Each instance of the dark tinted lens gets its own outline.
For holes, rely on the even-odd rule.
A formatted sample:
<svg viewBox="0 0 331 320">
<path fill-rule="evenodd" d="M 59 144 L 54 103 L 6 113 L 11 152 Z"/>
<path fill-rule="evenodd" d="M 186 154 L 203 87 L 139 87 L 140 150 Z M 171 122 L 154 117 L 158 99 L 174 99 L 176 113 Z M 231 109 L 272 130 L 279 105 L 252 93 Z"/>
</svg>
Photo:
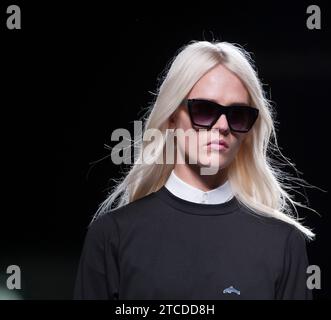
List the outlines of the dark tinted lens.
<svg viewBox="0 0 331 320">
<path fill-rule="evenodd" d="M 210 126 L 213 122 L 219 115 L 218 110 L 218 106 L 211 102 L 205 101 L 193 100 L 190 105 L 191 109 L 191 114 L 194 124 L 202 126 Z"/>
<path fill-rule="evenodd" d="M 230 108 L 227 119 L 228 120 L 230 125 L 233 130 L 242 131 L 247 131 L 251 128 L 255 121 L 257 116 L 257 109 L 251 107 L 243 106 L 236 106 Z"/>
</svg>

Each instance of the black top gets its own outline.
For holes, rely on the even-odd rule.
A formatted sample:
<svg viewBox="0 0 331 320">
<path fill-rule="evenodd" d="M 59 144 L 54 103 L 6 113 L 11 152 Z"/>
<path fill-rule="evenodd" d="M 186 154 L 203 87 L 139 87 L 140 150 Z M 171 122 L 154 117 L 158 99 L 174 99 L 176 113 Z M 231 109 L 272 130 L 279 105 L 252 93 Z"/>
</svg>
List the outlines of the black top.
<svg viewBox="0 0 331 320">
<path fill-rule="evenodd" d="M 312 299 L 312 293 L 306 286 L 306 269 L 308 265 L 304 236 L 298 229 L 291 225 L 274 218 L 261 217 L 239 203 L 235 197 L 225 203 L 217 204 L 197 204 L 182 199 L 174 195 L 163 186 L 160 190 L 102 216 L 92 224 L 87 233 L 79 265 L 74 295 L 74 299 L 198 299 L 220 300 L 224 299 Z"/>
</svg>

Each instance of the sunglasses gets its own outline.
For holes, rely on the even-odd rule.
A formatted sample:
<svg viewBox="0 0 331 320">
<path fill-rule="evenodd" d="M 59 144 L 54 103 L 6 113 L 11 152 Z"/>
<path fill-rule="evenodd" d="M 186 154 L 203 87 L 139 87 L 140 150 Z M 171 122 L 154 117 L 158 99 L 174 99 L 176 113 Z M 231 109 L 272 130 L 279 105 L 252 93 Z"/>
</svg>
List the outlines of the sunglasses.
<svg viewBox="0 0 331 320">
<path fill-rule="evenodd" d="M 256 120 L 258 116 L 259 110 L 253 107 L 247 106 L 238 105 L 224 106 L 212 101 L 201 99 L 186 99 L 182 102 L 187 105 L 189 113 L 190 118 L 193 126 L 211 129 L 218 120 L 221 115 L 225 114 L 228 123 L 231 131 L 238 132 L 248 132 L 252 127 Z"/>
</svg>

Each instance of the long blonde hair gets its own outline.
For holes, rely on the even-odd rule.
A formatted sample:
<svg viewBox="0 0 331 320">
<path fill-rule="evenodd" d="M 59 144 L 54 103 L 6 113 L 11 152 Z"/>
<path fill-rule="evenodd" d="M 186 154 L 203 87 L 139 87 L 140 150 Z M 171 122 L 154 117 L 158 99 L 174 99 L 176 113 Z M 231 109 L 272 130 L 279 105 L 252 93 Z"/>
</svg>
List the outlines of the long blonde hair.
<svg viewBox="0 0 331 320">
<path fill-rule="evenodd" d="M 281 152 L 278 146 L 274 121 L 276 114 L 270 101 L 266 97 L 250 54 L 239 45 L 226 42 L 192 41 L 181 48 L 166 68 L 155 95 L 155 99 L 143 117 L 143 133 L 150 129 L 158 129 L 167 136 L 166 130 L 169 126 L 168 122 L 169 118 L 178 107 L 197 81 L 206 73 L 218 64 L 222 64 L 238 76 L 244 83 L 250 95 L 252 104 L 259 109 L 259 117 L 250 132 L 249 138 L 244 140 L 234 160 L 228 168 L 228 179 L 236 197 L 242 205 L 258 214 L 275 218 L 292 224 L 304 233 L 308 239 L 313 239 L 315 235 L 310 229 L 302 224 L 295 205 L 316 211 L 294 200 L 287 190 L 294 190 L 293 183 L 309 186 L 303 179 L 293 177 L 282 169 L 283 164 L 289 165 L 298 173 L 295 167 Z M 160 189 L 165 184 L 175 164 L 148 164 L 141 160 L 147 144 L 142 139 L 133 143 L 138 150 L 138 157 L 120 180 L 112 179 L 115 183 L 106 199 L 102 202 L 94 216 L 93 221 L 100 215 L 128 204 Z M 150 157 L 155 159 L 164 155 L 164 148 L 159 148 L 158 153 Z M 278 160 L 272 158 L 269 153 L 276 156 Z M 296 215 L 292 211 L 290 205 L 294 208 Z"/>
</svg>

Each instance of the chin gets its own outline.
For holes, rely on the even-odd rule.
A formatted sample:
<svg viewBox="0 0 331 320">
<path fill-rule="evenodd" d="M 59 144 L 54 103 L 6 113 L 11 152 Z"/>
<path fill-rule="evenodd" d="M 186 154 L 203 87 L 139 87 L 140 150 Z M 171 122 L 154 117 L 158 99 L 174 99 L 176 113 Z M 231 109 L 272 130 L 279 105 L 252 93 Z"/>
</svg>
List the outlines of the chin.
<svg viewBox="0 0 331 320">
<path fill-rule="evenodd" d="M 222 155 L 209 155 L 206 157 L 201 157 L 199 158 L 199 162 L 204 166 L 217 166 L 221 167 L 225 166 L 227 162 L 224 156 Z"/>
<path fill-rule="evenodd" d="M 223 169 L 226 168 L 226 162 L 218 157 L 210 157 L 203 159 L 198 159 L 200 160 L 198 163 L 199 167 L 207 169 L 210 168 L 212 172 L 217 173 L 218 171 Z"/>
</svg>

